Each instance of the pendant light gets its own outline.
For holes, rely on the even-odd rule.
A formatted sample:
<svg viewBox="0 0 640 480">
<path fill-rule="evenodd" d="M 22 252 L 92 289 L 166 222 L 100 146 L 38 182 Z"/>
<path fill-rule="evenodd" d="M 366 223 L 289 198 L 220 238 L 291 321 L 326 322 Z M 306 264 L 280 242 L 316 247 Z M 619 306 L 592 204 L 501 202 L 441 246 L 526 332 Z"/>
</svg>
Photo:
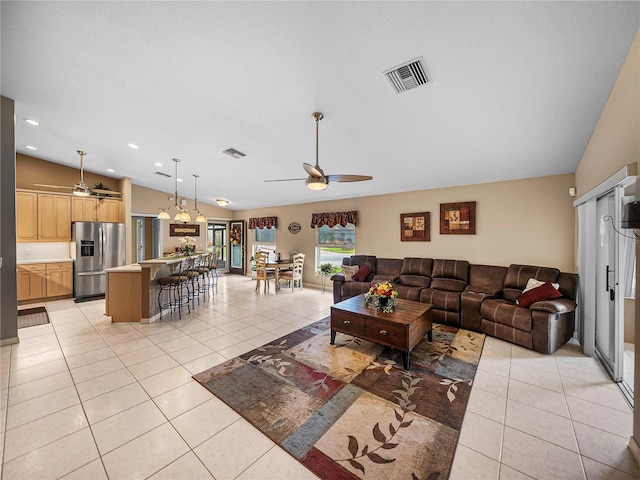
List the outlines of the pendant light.
<svg viewBox="0 0 640 480">
<path fill-rule="evenodd" d="M 191 221 L 191 217 L 186 209 L 183 209 L 178 203 L 178 164 L 181 160 L 177 158 L 171 158 L 174 162 L 175 166 L 175 185 L 174 204 L 162 209 L 162 210 L 158 215 L 157 219 L 171 219 L 168 209 L 175 208 L 177 212 L 175 216 L 174 215 L 174 220 L 178 222 L 187 223 Z"/>
<path fill-rule="evenodd" d="M 197 216 L 195 220 L 198 223 L 206 223 L 207 221 L 206 217 L 203 216 L 198 209 L 197 202 L 197 180 L 200 176 L 196 174 L 194 174 L 194 194 L 195 212 L 197 212 Z"/>
</svg>

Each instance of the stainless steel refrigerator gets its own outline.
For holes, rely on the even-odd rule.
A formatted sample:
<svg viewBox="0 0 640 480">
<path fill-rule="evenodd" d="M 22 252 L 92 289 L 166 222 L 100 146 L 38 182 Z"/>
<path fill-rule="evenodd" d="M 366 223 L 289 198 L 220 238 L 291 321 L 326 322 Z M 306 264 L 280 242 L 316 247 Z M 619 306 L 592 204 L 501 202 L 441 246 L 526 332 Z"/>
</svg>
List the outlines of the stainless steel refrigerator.
<svg viewBox="0 0 640 480">
<path fill-rule="evenodd" d="M 106 286 L 106 273 L 104 269 L 125 265 L 125 227 L 124 223 L 74 222 L 72 226 L 72 257 L 74 261 L 74 296 L 76 301 L 98 296 L 104 295 Z"/>
</svg>

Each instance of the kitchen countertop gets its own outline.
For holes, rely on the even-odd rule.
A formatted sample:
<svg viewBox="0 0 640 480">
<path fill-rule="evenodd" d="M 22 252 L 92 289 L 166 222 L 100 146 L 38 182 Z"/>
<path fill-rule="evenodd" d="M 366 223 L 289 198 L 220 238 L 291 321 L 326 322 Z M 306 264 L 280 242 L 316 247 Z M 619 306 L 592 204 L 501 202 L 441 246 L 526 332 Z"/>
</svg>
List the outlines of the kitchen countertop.
<svg viewBox="0 0 640 480">
<path fill-rule="evenodd" d="M 108 268 L 105 270 L 107 273 L 114 272 L 139 272 L 143 269 L 142 268 L 139 264 L 128 264 L 130 265 L 126 265 L 117 267 Z"/>
<path fill-rule="evenodd" d="M 73 259 L 69 258 L 52 258 L 54 259 L 28 260 L 19 260 L 15 263 L 18 265 L 36 264 L 55 263 L 64 263 L 66 262 L 71 263 Z"/>
</svg>

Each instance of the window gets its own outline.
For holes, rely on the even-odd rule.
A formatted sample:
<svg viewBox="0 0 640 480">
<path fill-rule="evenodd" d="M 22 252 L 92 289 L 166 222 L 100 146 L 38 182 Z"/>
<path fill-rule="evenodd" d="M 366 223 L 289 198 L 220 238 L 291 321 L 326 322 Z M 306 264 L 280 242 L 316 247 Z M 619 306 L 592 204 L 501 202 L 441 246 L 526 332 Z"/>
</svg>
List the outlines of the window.
<svg viewBox="0 0 640 480">
<path fill-rule="evenodd" d="M 276 245 L 276 228 L 254 228 L 254 241 L 253 245 L 252 254 L 259 250 L 269 252 L 270 259 L 275 259 Z"/>
<path fill-rule="evenodd" d="M 352 224 L 347 224 L 346 228 L 339 225 L 332 227 L 326 225 L 316 228 L 316 272 L 318 266 L 322 264 L 329 263 L 336 266 L 341 266 L 343 258 L 348 257 L 355 254 L 355 226 Z"/>
</svg>

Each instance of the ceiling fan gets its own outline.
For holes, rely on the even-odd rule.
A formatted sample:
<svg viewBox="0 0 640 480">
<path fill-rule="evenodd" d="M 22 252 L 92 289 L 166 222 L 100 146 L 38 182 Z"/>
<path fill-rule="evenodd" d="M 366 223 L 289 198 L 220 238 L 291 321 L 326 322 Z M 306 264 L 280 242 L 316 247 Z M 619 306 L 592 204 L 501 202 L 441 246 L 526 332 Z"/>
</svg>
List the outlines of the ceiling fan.
<svg viewBox="0 0 640 480">
<path fill-rule="evenodd" d="M 296 181 L 301 180 L 305 180 L 307 187 L 313 190 L 322 190 L 326 189 L 330 181 L 341 182 L 354 182 L 372 180 L 373 176 L 359 175 L 348 175 L 344 174 L 336 175 L 325 175 L 324 171 L 319 167 L 318 156 L 319 121 L 323 119 L 324 115 L 319 112 L 313 112 L 312 117 L 316 123 L 316 161 L 315 166 L 303 162 L 303 166 L 308 175 L 306 179 L 305 178 L 270 180 L 265 180 L 265 182 Z"/>
<path fill-rule="evenodd" d="M 87 184 L 84 181 L 83 157 L 87 154 L 81 150 L 76 150 L 80 157 L 80 181 L 76 184 L 72 186 L 64 186 L 41 184 L 32 184 L 35 186 L 51 188 L 55 188 L 72 190 L 72 194 L 79 196 L 88 196 L 92 194 L 113 195 L 122 195 L 122 193 L 110 190 L 98 188 L 89 188 Z"/>
</svg>

